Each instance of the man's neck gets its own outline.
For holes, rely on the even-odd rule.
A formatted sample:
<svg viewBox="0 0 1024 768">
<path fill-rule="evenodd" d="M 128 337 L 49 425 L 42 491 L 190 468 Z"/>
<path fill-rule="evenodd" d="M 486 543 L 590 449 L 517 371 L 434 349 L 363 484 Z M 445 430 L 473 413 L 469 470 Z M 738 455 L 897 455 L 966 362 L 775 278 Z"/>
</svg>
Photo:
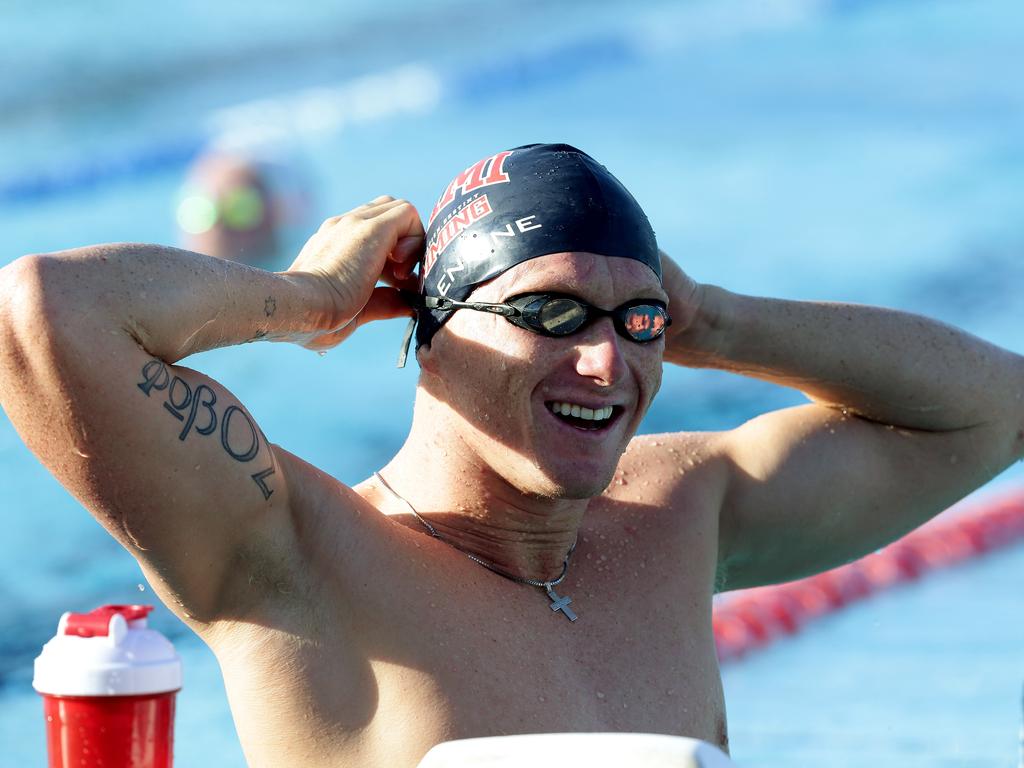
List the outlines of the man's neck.
<svg viewBox="0 0 1024 768">
<path fill-rule="evenodd" d="M 410 515 L 406 503 L 433 527 L 444 541 L 489 563 L 509 575 L 541 581 L 557 578 L 562 571 L 566 556 L 576 539 L 589 500 L 553 499 L 524 493 L 466 451 L 449 448 L 442 451 L 414 440 L 415 430 L 402 449 L 380 474 L 398 499 L 379 480 L 371 479 L 363 486 L 379 509 L 390 515 Z M 429 533 L 422 523 L 413 519 L 404 522 Z"/>
</svg>

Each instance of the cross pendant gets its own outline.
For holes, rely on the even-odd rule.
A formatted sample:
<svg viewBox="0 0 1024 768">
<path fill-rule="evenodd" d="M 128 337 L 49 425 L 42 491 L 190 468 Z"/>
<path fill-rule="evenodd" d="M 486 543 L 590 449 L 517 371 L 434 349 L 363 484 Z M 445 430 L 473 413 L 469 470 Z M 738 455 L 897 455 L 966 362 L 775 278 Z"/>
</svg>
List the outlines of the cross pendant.
<svg viewBox="0 0 1024 768">
<path fill-rule="evenodd" d="M 546 586 L 547 595 L 553 601 L 550 606 L 551 610 L 555 612 L 562 611 L 565 616 L 572 622 L 577 621 L 577 616 L 572 609 L 568 607 L 572 600 L 567 596 L 559 596 L 551 586 Z"/>
</svg>

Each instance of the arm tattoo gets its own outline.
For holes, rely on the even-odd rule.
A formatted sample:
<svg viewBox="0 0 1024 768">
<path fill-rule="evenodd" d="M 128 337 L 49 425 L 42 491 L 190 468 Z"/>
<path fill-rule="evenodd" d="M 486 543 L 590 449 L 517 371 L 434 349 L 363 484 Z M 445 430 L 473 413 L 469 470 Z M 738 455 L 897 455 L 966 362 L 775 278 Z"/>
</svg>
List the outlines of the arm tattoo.
<svg viewBox="0 0 1024 768">
<path fill-rule="evenodd" d="M 276 299 L 272 296 L 267 296 L 265 300 L 263 311 L 266 318 L 268 319 L 272 317 L 276 311 Z M 244 343 L 250 343 L 264 339 L 269 333 L 267 328 L 257 330 L 253 337 L 246 339 Z"/>
<path fill-rule="evenodd" d="M 260 454 L 261 441 L 270 457 L 270 465 L 250 475 L 266 501 L 275 490 L 266 481 L 276 473 L 274 457 L 267 440 L 246 412 L 240 406 L 232 404 L 225 408 L 219 417 L 216 409 L 217 395 L 208 385 L 200 384 L 193 389 L 185 380 L 176 375 L 172 376 L 165 363 L 155 359 L 147 362 L 141 370 L 142 381 L 137 383 L 138 388 L 149 398 L 154 391 L 165 393 L 163 407 L 183 426 L 177 438 L 184 443 L 191 431 L 206 438 L 219 430 L 221 447 L 234 460 L 241 463 L 251 462 Z"/>
</svg>

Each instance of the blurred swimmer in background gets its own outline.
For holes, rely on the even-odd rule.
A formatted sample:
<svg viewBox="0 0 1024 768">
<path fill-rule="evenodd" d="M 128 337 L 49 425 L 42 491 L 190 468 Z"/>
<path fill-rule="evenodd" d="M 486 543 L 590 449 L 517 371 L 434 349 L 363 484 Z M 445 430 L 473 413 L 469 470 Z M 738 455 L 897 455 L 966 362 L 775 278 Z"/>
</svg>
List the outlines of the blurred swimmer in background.
<svg viewBox="0 0 1024 768">
<path fill-rule="evenodd" d="M 276 269 L 289 240 L 288 232 L 309 210 L 308 187 L 293 169 L 282 164 L 213 149 L 197 158 L 189 169 L 177 203 L 176 218 L 182 245 L 189 250 L 266 269 Z"/>
</svg>

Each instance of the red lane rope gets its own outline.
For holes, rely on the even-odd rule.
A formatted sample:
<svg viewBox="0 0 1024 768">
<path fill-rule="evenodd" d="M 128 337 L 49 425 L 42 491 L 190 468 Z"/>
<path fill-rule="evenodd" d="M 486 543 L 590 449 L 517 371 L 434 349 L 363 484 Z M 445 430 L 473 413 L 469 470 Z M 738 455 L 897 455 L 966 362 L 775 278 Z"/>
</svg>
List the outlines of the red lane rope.
<svg viewBox="0 0 1024 768">
<path fill-rule="evenodd" d="M 784 584 L 738 591 L 731 598 L 715 607 L 713 613 L 713 632 L 720 663 L 732 661 L 783 636 L 796 633 L 807 623 L 888 588 L 918 579 L 932 571 L 949 567 L 1024 539 L 1024 490 L 1016 490 L 969 506 L 936 519 L 881 550 L 854 562 L 808 578 Z"/>
</svg>

